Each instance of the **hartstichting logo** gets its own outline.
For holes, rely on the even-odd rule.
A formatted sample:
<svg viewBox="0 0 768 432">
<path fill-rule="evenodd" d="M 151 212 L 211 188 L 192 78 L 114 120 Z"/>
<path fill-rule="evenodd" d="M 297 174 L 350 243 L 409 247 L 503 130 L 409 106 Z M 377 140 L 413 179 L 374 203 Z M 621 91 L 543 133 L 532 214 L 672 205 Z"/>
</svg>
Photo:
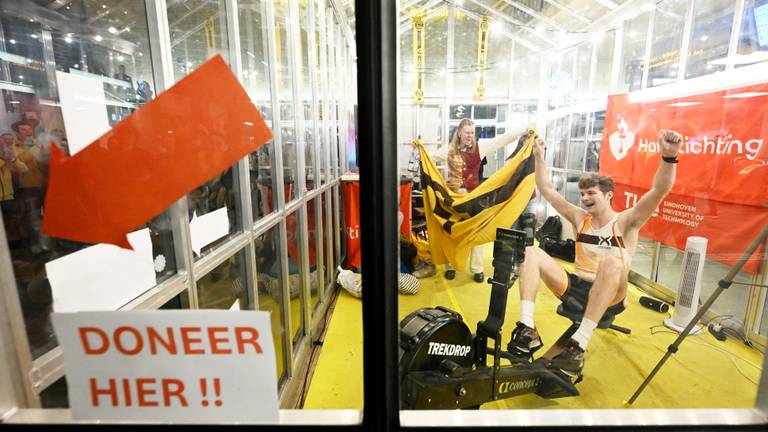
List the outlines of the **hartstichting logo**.
<svg viewBox="0 0 768 432">
<path fill-rule="evenodd" d="M 616 159 L 617 160 L 621 160 L 627 155 L 629 150 L 634 145 L 635 134 L 629 130 L 629 126 L 624 119 L 622 115 L 617 125 L 617 129 L 609 138 L 609 147 L 611 152 Z"/>
</svg>

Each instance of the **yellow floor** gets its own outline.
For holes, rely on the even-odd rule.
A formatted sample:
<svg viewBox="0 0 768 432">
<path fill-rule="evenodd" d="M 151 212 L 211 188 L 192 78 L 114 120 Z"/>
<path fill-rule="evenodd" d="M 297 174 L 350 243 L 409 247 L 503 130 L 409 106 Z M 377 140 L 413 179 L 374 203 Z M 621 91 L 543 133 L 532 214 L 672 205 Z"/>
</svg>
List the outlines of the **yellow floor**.
<svg viewBox="0 0 768 432">
<path fill-rule="evenodd" d="M 581 396 L 547 400 L 534 395 L 527 395 L 485 404 L 481 409 L 546 408 L 606 409 L 623 407 L 622 402 L 631 396 L 677 336 L 660 326 L 666 315 L 646 309 L 637 302 L 641 291 L 631 286 L 628 309 L 618 316 L 615 323 L 633 329 L 630 336 L 607 330 L 595 330 L 587 352 L 583 381 L 577 385 Z M 761 353 L 731 339 L 720 343 L 705 331 L 699 336 L 691 336 L 683 342 L 678 353 L 672 356 L 634 404 L 638 408 L 753 408 L 756 395 L 758 382 L 763 361 Z M 363 401 L 362 362 L 362 314 L 360 301 L 341 290 L 304 407 L 308 409 L 362 409 Z M 473 283 L 469 271 L 457 272 L 456 280 L 446 281 L 439 270 L 437 276 L 421 280 L 422 285 L 418 294 L 411 296 L 399 295 L 399 320 L 417 308 L 442 305 L 459 311 L 472 330 L 487 315 L 490 285 Z M 557 299 L 542 286 L 536 304 L 536 322 L 546 347 L 554 342 L 571 322 L 556 314 Z M 519 315 L 519 301 L 516 284 L 510 291 L 504 330 L 504 345 Z M 492 248 L 489 244 L 485 251 L 485 274 L 492 272 L 491 259 Z"/>
</svg>

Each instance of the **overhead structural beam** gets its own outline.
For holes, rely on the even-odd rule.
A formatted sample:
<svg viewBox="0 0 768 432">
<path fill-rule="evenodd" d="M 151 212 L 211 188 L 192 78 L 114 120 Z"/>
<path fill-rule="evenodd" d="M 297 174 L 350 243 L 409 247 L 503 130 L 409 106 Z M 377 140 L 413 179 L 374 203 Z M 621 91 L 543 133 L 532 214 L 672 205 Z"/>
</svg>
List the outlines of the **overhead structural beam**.
<svg viewBox="0 0 768 432">
<path fill-rule="evenodd" d="M 616 9 L 619 5 L 613 1 L 611 0 L 594 0 L 598 3 L 611 10 Z"/>
<path fill-rule="evenodd" d="M 512 7 L 540 20 L 548 25 L 554 29 L 559 31 L 566 32 L 567 30 L 551 18 L 545 16 L 526 6 L 519 4 L 515 1 L 511 0 L 501 0 L 505 3 Z"/>
<path fill-rule="evenodd" d="M 538 38 L 545 41 L 550 44 L 553 44 L 549 39 L 542 36 L 536 33 L 534 29 L 530 28 L 528 24 L 515 19 L 508 16 L 502 13 L 495 9 L 485 5 L 476 0 L 468 0 L 472 3 L 482 8 L 490 13 L 495 16 L 508 22 L 512 24 L 520 27 L 524 30 L 532 34 Z M 466 11 L 466 9 L 458 7 L 463 11 Z"/>
<path fill-rule="evenodd" d="M 504 30 L 500 30 L 500 34 L 501 34 L 533 51 L 540 51 L 542 48 L 539 46 L 517 35 L 514 35 Z M 461 10 L 464 14 L 473 19 L 479 21 L 482 17 L 475 13 L 464 8 L 458 7 L 455 8 Z"/>
<path fill-rule="evenodd" d="M 590 24 L 591 22 L 587 17 L 567 6 L 561 4 L 555 0 L 543 0 L 547 3 L 560 10 L 577 19 L 585 24 Z"/>
<path fill-rule="evenodd" d="M 400 24 L 399 29 L 399 33 L 401 34 L 410 29 L 413 24 L 410 15 L 407 20 Z M 448 6 L 441 6 L 430 10 L 425 14 L 423 19 L 426 21 L 431 16 L 439 13 Z"/>
<path fill-rule="evenodd" d="M 442 2 L 442 0 L 430 0 L 421 6 L 411 11 L 406 11 L 407 7 L 403 7 L 399 9 L 399 14 L 402 19 L 399 20 L 401 26 L 406 23 L 410 23 L 410 18 L 415 15 L 427 12 L 425 13 L 431 14 L 431 10 L 436 6 Z M 445 5 L 440 5 L 439 8 L 445 7 Z"/>
</svg>

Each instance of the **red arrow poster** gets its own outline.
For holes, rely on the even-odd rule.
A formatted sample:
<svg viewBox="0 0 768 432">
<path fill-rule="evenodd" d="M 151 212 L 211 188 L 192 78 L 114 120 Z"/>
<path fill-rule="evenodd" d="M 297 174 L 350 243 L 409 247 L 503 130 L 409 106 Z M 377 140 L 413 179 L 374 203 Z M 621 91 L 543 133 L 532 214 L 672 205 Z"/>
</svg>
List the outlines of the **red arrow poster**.
<svg viewBox="0 0 768 432">
<path fill-rule="evenodd" d="M 43 234 L 86 243 L 109 243 L 130 249 L 125 235 L 163 211 L 180 198 L 270 140 L 272 134 L 247 94 L 220 56 L 216 56 L 113 128 L 74 156 L 68 157 L 56 146 L 51 146 L 49 181 L 44 210 Z"/>
</svg>

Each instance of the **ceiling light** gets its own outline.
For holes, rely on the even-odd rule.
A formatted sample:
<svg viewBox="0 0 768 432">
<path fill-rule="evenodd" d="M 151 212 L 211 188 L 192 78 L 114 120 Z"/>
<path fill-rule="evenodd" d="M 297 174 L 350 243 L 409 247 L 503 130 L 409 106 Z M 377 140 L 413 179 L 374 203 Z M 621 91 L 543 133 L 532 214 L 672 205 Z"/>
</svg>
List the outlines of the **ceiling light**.
<svg viewBox="0 0 768 432">
<path fill-rule="evenodd" d="M 593 43 L 599 43 L 602 39 L 604 35 L 604 33 L 602 32 L 596 32 L 591 34 L 591 39 Z"/>
<path fill-rule="evenodd" d="M 16 44 L 16 40 L 15 39 L 11 39 L 8 41 L 12 44 Z"/>
<path fill-rule="evenodd" d="M 118 31 L 114 26 L 110 26 L 108 29 L 108 32 L 112 34 L 117 34 L 118 32 Z"/>
<path fill-rule="evenodd" d="M 640 10 L 644 12 L 648 12 L 653 11 L 656 7 L 655 3 L 646 3 L 640 7 Z"/>
<path fill-rule="evenodd" d="M 99 35 L 97 35 L 92 38 L 98 42 L 100 42 L 104 39 Z"/>
<path fill-rule="evenodd" d="M 23 80 L 24 78 L 24 76 L 23 75 L 19 75 L 18 78 Z"/>
<path fill-rule="evenodd" d="M 499 21 L 494 21 L 490 24 L 490 28 L 493 32 L 497 33 L 503 30 L 503 24 Z"/>
<path fill-rule="evenodd" d="M 124 60 L 124 56 L 120 55 L 118 55 L 117 58 L 118 61 L 122 61 Z"/>
<path fill-rule="evenodd" d="M 666 105 L 668 107 L 682 107 L 693 106 L 702 104 L 702 102 L 676 102 L 678 103 L 674 103 Z"/>
<path fill-rule="evenodd" d="M 31 38 L 36 39 L 39 37 L 35 34 L 33 34 L 32 33 Z"/>
<path fill-rule="evenodd" d="M 186 66 L 188 67 L 192 67 L 194 65 L 190 62 L 186 62 Z"/>
<path fill-rule="evenodd" d="M 730 94 L 722 97 L 725 98 L 745 98 L 763 96 L 768 95 L 768 92 L 741 92 L 743 93 Z"/>
<path fill-rule="evenodd" d="M 536 25 L 535 30 L 536 34 L 541 35 L 544 33 L 545 29 L 545 27 L 543 23 L 540 23 Z"/>
<path fill-rule="evenodd" d="M 104 4 L 102 4 L 102 8 L 105 9 L 108 7 Z"/>
<path fill-rule="evenodd" d="M 701 41 L 706 41 L 708 38 L 708 36 L 706 35 L 704 35 L 700 37 Z"/>
<path fill-rule="evenodd" d="M 69 36 L 67 36 L 64 38 L 65 42 L 70 43 L 72 42 L 72 38 Z"/>
<path fill-rule="evenodd" d="M 126 27 L 124 30 L 125 32 L 129 32 L 131 31 L 130 27 Z"/>
</svg>

